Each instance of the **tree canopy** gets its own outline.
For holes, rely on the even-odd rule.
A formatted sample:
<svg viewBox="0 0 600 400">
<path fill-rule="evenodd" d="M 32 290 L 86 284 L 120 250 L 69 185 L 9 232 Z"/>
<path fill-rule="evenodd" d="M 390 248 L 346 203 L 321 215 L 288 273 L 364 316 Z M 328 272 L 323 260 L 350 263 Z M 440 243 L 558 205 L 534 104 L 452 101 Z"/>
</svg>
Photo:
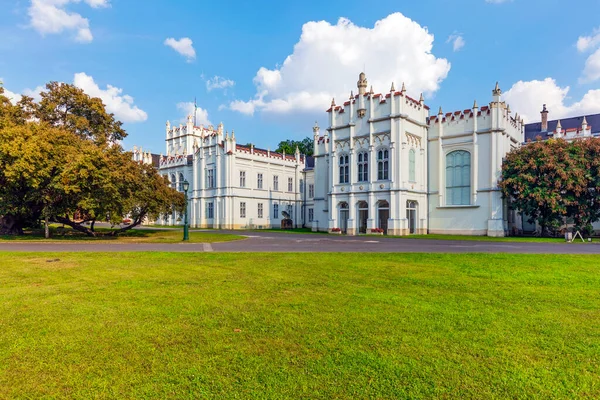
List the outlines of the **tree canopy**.
<svg viewBox="0 0 600 400">
<path fill-rule="evenodd" d="M 576 229 L 590 234 L 592 223 L 600 219 L 600 202 L 596 199 L 600 189 L 600 140 L 591 138 L 570 142 L 560 139 L 532 142 L 508 154 L 503 164 L 501 181 L 499 185 L 504 194 L 509 200 L 512 207 L 521 211 L 530 218 L 529 223 L 537 222 L 540 226 L 543 234 L 548 234 L 560 227 L 567 218 L 572 219 Z"/>
<path fill-rule="evenodd" d="M 300 153 L 309 156 L 313 155 L 313 139 L 307 137 L 300 141 L 290 140 L 286 140 L 279 142 L 278 146 L 275 152 L 290 154 L 294 154 L 297 148 L 299 149 Z"/>
<path fill-rule="evenodd" d="M 152 166 L 133 161 L 131 153 L 125 152 L 118 142 L 127 134 L 112 114 L 107 113 L 100 99 L 90 97 L 74 86 L 52 82 L 48 84 L 40 102 L 35 104 L 31 98 L 25 97 L 15 106 L 5 97 L 0 86 L 0 234 L 21 234 L 24 227 L 30 226 L 40 220 L 60 222 L 91 236 L 96 236 L 92 225 L 96 221 L 108 221 L 119 224 L 126 215 L 134 221 L 120 230 L 126 230 L 140 224 L 144 218 L 184 208 L 184 199 L 182 194 L 169 187 L 167 182 Z M 92 222 L 91 227 L 85 226 L 84 222 Z"/>
</svg>

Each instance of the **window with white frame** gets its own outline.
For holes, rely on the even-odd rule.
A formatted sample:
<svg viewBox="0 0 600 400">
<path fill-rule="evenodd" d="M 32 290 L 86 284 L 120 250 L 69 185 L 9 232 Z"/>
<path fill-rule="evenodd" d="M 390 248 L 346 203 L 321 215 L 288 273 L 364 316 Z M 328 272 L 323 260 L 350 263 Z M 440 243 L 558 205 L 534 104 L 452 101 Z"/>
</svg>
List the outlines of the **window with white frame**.
<svg viewBox="0 0 600 400">
<path fill-rule="evenodd" d="M 176 176 L 175 174 L 171 174 L 171 182 L 170 180 L 171 186 L 172 188 L 176 188 Z"/>
<path fill-rule="evenodd" d="M 462 150 L 458 150 L 446 154 L 446 205 L 470 205 L 471 180 L 471 156 L 469 152 Z"/>
<path fill-rule="evenodd" d="M 274 203 L 273 206 L 273 218 L 275 219 L 279 219 L 279 205 L 278 203 Z"/>
<path fill-rule="evenodd" d="M 291 204 L 288 204 L 287 207 L 287 211 L 290 217 L 291 219 L 292 217 L 292 208 L 293 208 Z"/>
<path fill-rule="evenodd" d="M 213 219 L 214 217 L 214 206 L 213 202 L 207 202 L 206 205 L 206 215 L 207 219 Z"/>
<path fill-rule="evenodd" d="M 244 171 L 240 171 L 240 187 L 244 188 L 245 186 L 246 188 L 246 172 Z"/>
<path fill-rule="evenodd" d="M 389 149 L 380 149 L 377 154 L 378 176 L 378 180 L 389 180 Z"/>
<path fill-rule="evenodd" d="M 292 192 L 293 190 L 293 178 L 289 177 L 291 178 L 288 178 L 288 192 Z"/>
<path fill-rule="evenodd" d="M 215 172 L 214 168 L 210 168 L 206 170 L 206 177 L 207 175 L 206 184 L 206 188 L 214 188 L 215 186 L 215 179 L 214 172 Z"/>
<path fill-rule="evenodd" d="M 246 203 L 244 202 L 240 202 L 240 218 L 245 218 L 246 216 Z"/>
<path fill-rule="evenodd" d="M 279 180 L 277 175 L 274 175 L 273 178 L 273 189 L 274 191 L 278 191 L 279 189 Z"/>
<path fill-rule="evenodd" d="M 409 163 L 409 181 L 411 182 L 415 182 L 416 180 L 416 153 L 414 149 L 410 149 L 409 151 L 409 155 L 408 159 Z"/>
<path fill-rule="evenodd" d="M 358 155 L 358 164 L 357 162 L 358 170 L 358 181 L 361 182 L 365 182 L 369 180 L 368 159 L 368 153 L 366 152 L 360 152 Z"/>
<path fill-rule="evenodd" d="M 258 214 L 258 218 L 263 218 L 263 203 L 258 203 L 258 210 L 257 208 Z"/>
<path fill-rule="evenodd" d="M 314 216 L 314 210 L 313 208 L 309 208 L 308 211 L 308 222 L 313 222 Z"/>
<path fill-rule="evenodd" d="M 263 175 L 262 173 L 258 173 L 257 176 L 257 187 L 258 189 L 262 189 L 263 187 Z"/>
<path fill-rule="evenodd" d="M 183 173 L 179 173 L 179 180 L 178 185 L 179 189 L 177 190 L 182 191 L 183 191 L 183 183 L 185 179 Z"/>
<path fill-rule="evenodd" d="M 339 183 L 341 184 L 348 183 L 349 179 L 349 159 L 348 155 L 341 155 L 339 158 Z"/>
<path fill-rule="evenodd" d="M 309 198 L 314 198 L 314 184 L 309 184 L 308 187 L 308 192 Z"/>
</svg>

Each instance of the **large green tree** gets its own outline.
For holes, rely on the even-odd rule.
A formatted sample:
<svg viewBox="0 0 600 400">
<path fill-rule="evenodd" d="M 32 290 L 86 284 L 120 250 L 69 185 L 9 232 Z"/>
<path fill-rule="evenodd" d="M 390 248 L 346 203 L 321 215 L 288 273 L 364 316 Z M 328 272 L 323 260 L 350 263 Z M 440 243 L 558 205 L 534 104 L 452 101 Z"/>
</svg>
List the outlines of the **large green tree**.
<svg viewBox="0 0 600 400">
<path fill-rule="evenodd" d="M 182 194 L 168 187 L 168 183 L 153 167 L 133 161 L 131 153 L 124 152 L 118 141 L 127 135 L 112 114 L 107 113 L 100 99 L 91 98 L 80 90 L 70 85 L 51 83 L 42 95 L 42 101 L 38 104 L 25 97 L 15 106 L 0 92 L 0 234 L 21 234 L 24 227 L 38 220 L 61 222 L 91 236 L 95 236 L 94 221 L 120 222 L 126 215 L 133 219 L 132 225 L 111 232 L 115 234 L 138 225 L 147 217 L 170 211 L 174 208 L 181 210 L 185 204 Z"/>
<path fill-rule="evenodd" d="M 529 223 L 537 222 L 541 228 L 543 235 L 550 234 L 563 224 L 566 218 L 573 218 L 576 228 L 589 231 L 592 223 L 600 218 L 600 204 L 596 199 L 600 182 L 600 162 L 597 158 L 600 154 L 600 147 L 597 139 L 587 139 L 568 142 L 562 139 L 550 139 L 552 140 L 532 142 L 507 154 L 502 169 L 502 178 L 499 185 L 512 207 L 521 211 L 530 218 Z"/>
</svg>

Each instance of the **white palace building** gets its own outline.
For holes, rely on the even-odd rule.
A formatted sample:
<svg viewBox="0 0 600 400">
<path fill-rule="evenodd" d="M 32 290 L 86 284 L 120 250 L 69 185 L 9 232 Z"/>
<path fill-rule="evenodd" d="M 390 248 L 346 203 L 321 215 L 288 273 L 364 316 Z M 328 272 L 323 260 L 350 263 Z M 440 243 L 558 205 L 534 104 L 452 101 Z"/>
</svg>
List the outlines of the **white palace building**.
<svg viewBox="0 0 600 400">
<path fill-rule="evenodd" d="M 501 91 L 497 83 L 489 104 L 479 107 L 476 101 L 469 109 L 432 115 L 422 96 L 417 100 L 408 96 L 404 84 L 398 92 L 393 85 L 388 93 L 376 94 L 368 86 L 365 74 L 361 73 L 357 83 L 358 93 L 339 105 L 334 100 L 328 110 L 329 126 L 322 132 L 316 124 L 313 129 L 314 156 L 306 157 L 300 154 L 283 154 L 237 144 L 234 132 L 224 132 L 222 123 L 217 127 L 195 127 L 190 116 L 186 125 L 166 126 L 166 156 L 155 156 L 134 148 L 134 158 L 144 162 L 153 162 L 176 188 L 186 179 L 190 184 L 189 196 L 190 226 L 199 228 L 242 229 L 280 228 L 283 216 L 289 216 L 294 227 L 310 227 L 314 231 L 340 231 L 350 235 L 379 232 L 395 235 L 424 234 L 431 233 L 503 236 L 523 230 L 522 216 L 508 208 L 497 185 L 504 155 L 525 142 L 525 124 L 501 99 Z M 175 214 L 162 217 L 157 224 L 183 224 L 181 216 Z M 592 135 L 591 127 L 583 117 L 584 125 L 581 135 Z"/>
</svg>

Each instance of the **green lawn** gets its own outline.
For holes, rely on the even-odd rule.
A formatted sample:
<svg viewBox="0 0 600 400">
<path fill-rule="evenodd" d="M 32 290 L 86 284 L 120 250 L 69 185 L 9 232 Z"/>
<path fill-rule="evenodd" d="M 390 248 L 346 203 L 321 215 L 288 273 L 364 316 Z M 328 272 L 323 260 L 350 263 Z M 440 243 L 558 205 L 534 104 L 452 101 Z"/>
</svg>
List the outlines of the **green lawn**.
<svg viewBox="0 0 600 400">
<path fill-rule="evenodd" d="M 125 232 L 116 237 L 105 236 L 93 237 L 89 237 L 84 234 L 68 229 L 57 229 L 53 227 L 51 239 L 45 239 L 43 230 L 26 231 L 24 236 L 0 236 L 0 242 L 5 241 L 31 241 L 42 242 L 65 241 L 79 241 L 103 243 L 105 242 L 124 243 L 175 243 L 182 242 L 183 236 L 183 229 L 176 230 L 172 229 L 166 230 L 133 229 Z M 221 242 L 244 239 L 243 236 L 228 234 L 224 234 L 213 232 L 189 232 L 189 243 L 208 243 Z M 96 230 L 100 233 L 106 233 L 107 229 L 100 228 Z"/>
<path fill-rule="evenodd" d="M 457 398 L 465 399 L 536 398 L 598 398 L 600 394 L 600 280 L 598 256 L 378 254 L 194 254 L 138 253 L 36 254 L 0 253 L 0 398 L 139 398 L 284 399 L 293 398 L 350 399 Z"/>
</svg>

